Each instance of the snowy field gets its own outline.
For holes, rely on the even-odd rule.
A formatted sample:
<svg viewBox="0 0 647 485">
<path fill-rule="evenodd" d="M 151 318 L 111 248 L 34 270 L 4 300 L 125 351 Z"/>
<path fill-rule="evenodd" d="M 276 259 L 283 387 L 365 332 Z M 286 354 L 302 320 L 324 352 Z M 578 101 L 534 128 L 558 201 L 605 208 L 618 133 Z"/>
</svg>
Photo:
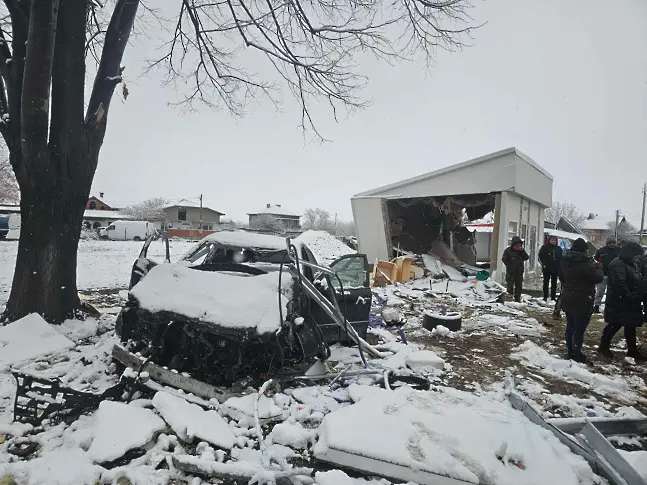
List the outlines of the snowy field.
<svg viewBox="0 0 647 485">
<path fill-rule="evenodd" d="M 99 241 L 80 241 L 78 259 L 78 278 L 77 282 L 79 290 L 118 289 L 127 288 L 133 263 L 138 256 L 143 246 L 143 242 Z M 13 275 L 18 245 L 18 241 L 0 241 L 0 307 L 4 306 L 9 296 Z M 183 255 L 194 243 L 175 241 L 170 242 L 171 259 L 176 259 Z M 164 260 L 165 255 L 165 246 L 163 242 L 157 241 L 151 244 L 148 254 L 154 259 Z"/>
<path fill-rule="evenodd" d="M 379 326 L 372 329 L 370 338 L 383 357 L 369 360 L 374 376 L 342 377 L 332 383 L 251 390 L 219 402 L 203 400 L 166 388 L 150 395 L 136 395 L 132 403 L 106 402 L 71 424 L 46 424 L 39 428 L 11 423 L 16 385 L 9 368 L 58 379 L 75 389 L 94 392 L 105 390 L 119 380 L 109 354 L 116 341 L 113 314 L 84 322 L 70 321 L 54 329 L 34 315 L 25 322 L 0 328 L 0 484 L 5 485 L 78 485 L 115 484 L 123 485 L 224 484 L 380 485 L 399 484 L 596 485 L 604 483 L 582 458 L 571 453 L 551 433 L 535 425 L 509 404 L 509 393 L 520 395 L 546 419 L 575 418 L 643 417 L 647 412 L 646 366 L 623 358 L 624 341 L 617 341 L 614 350 L 619 356 L 613 363 L 602 360 L 593 352 L 604 323 L 596 315 L 587 332 L 584 350 L 592 359 L 587 366 L 564 359 L 563 323 L 551 319 L 552 306 L 524 295 L 524 303 L 488 304 L 470 283 L 436 283 L 424 279 L 374 290 L 373 315 L 399 314 L 405 320 L 406 346 L 397 334 Z M 125 288 L 142 243 L 82 241 L 79 256 L 79 288 L 90 295 Z M 647 480 L 647 438 L 640 436 L 610 438 L 625 459 Z M 453 333 L 442 326 L 430 332 L 421 326 L 425 312 L 437 312 L 440 308 L 463 313 L 462 330 Z M 0 242 L 0 303 L 8 296 L 17 243 Z M 335 347 L 329 363 L 332 372 L 362 369 L 358 349 Z M 384 379 L 383 371 L 423 378 L 431 384 L 430 390 L 415 390 Z M 26 462 L 7 451 L 21 443 L 35 443 L 36 449 Z M 171 242 L 172 260 L 181 257 L 192 244 Z M 155 242 L 148 253 L 156 259 L 164 258 L 164 244 Z M 97 297 L 92 301 L 97 307 L 113 305 Z"/>
</svg>

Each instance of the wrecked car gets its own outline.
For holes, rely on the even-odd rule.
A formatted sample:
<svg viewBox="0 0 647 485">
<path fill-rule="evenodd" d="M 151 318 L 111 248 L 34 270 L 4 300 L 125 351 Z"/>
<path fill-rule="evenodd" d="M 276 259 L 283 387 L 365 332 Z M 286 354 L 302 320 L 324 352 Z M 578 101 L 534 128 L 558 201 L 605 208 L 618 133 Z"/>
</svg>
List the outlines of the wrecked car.
<svg viewBox="0 0 647 485">
<path fill-rule="evenodd" d="M 133 268 L 128 301 L 117 319 L 116 330 L 122 342 L 130 344 L 129 350 L 158 365 L 213 385 L 229 385 L 242 377 L 281 373 L 282 375 L 301 374 L 316 360 L 326 360 L 330 354 L 329 345 L 339 342 L 361 344 L 366 334 L 372 298 L 369 282 L 369 264 L 364 254 L 347 254 L 325 266 L 321 265 L 311 248 L 297 238 L 291 242 L 280 237 L 237 231 L 220 231 L 204 238 L 175 263 L 171 263 L 167 244 L 166 264 L 158 264 L 146 256 L 152 237 L 147 240 Z"/>
</svg>

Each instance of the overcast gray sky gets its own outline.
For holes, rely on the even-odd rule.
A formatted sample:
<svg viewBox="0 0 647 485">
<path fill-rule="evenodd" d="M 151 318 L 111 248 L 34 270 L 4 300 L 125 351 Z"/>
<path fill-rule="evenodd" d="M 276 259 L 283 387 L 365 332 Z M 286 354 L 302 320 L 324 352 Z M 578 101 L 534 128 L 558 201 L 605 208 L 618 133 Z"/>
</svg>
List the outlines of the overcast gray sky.
<svg viewBox="0 0 647 485">
<path fill-rule="evenodd" d="M 272 202 L 298 212 L 310 207 L 323 207 L 345 220 L 352 219 L 350 197 L 356 193 L 515 145 L 554 175 L 554 199 L 575 202 L 583 211 L 610 215 L 618 208 L 639 223 L 642 185 L 647 179 L 647 2 L 640 0 L 558 0 L 489 0 L 475 3 L 475 23 L 488 22 L 475 33 L 474 46 L 458 53 L 438 52 L 436 66 L 428 73 L 422 61 L 391 66 L 370 60 L 359 67 L 371 80 L 363 94 L 373 105 L 336 123 L 329 111 L 317 110 L 317 127 L 332 143 L 312 143 L 299 132 L 300 113 L 296 104 L 288 100 L 280 113 L 268 102 L 251 108 L 244 119 L 234 119 L 228 112 L 205 109 L 182 116 L 166 104 L 179 98 L 174 89 L 161 87 L 158 75 L 139 76 L 149 49 L 140 40 L 128 49 L 124 63 L 130 95 L 125 103 L 117 99 L 112 104 L 107 135 L 92 193 L 105 192 L 105 199 L 123 204 L 158 196 L 171 199 L 204 197 L 205 204 L 236 220 L 244 219 L 246 213 Z M 264 66 L 251 66 L 262 73 Z"/>
</svg>

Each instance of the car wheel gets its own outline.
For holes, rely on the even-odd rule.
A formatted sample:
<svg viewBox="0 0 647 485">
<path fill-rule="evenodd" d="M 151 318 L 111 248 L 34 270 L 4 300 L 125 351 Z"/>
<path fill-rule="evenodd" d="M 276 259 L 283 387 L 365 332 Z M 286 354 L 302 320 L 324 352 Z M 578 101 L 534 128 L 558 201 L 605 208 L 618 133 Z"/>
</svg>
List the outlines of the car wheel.
<svg viewBox="0 0 647 485">
<path fill-rule="evenodd" d="M 137 237 L 134 237 L 134 241 L 138 242 L 142 240 L 141 239 L 139 236 L 135 236 Z"/>
</svg>

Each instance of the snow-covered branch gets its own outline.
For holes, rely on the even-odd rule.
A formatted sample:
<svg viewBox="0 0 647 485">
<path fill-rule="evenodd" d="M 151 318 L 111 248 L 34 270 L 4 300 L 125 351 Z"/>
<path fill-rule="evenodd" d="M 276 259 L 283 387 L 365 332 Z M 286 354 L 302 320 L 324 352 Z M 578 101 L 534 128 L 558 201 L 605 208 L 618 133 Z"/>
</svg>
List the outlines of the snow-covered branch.
<svg viewBox="0 0 647 485">
<path fill-rule="evenodd" d="M 127 215 L 136 220 L 157 221 L 163 221 L 165 217 L 164 207 L 168 206 L 168 201 L 163 198 L 152 198 L 125 208 L 122 212 Z"/>
</svg>

